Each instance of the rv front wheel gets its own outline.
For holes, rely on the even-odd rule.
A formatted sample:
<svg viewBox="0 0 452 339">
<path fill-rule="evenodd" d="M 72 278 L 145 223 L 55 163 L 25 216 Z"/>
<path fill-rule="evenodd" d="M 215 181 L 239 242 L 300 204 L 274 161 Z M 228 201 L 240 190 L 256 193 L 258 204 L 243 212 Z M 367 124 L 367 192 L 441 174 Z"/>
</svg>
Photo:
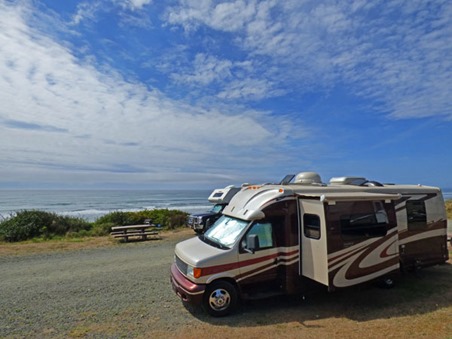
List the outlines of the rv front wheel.
<svg viewBox="0 0 452 339">
<path fill-rule="evenodd" d="M 236 288 L 230 283 L 226 281 L 219 281 L 211 284 L 206 290 L 204 297 L 203 303 L 203 307 L 208 314 L 218 317 L 227 315 L 231 313 L 235 308 L 237 304 L 238 297 Z"/>
<path fill-rule="evenodd" d="M 394 287 L 395 285 L 395 280 L 389 277 L 386 277 L 381 280 L 380 279 L 379 286 L 382 288 L 389 289 Z"/>
</svg>

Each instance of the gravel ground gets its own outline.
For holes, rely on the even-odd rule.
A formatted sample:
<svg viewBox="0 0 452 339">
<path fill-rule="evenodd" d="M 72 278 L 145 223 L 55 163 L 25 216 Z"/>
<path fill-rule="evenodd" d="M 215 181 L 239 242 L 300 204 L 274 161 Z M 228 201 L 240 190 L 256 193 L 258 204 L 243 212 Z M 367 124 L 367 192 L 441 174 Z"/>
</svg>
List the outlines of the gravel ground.
<svg viewBox="0 0 452 339">
<path fill-rule="evenodd" d="M 182 239 L 126 243 L 104 248 L 57 252 L 42 254 L 0 257 L 0 337 L 56 337 L 96 335 L 96 326 L 100 337 L 108 336 L 109 330 L 112 337 L 127 336 L 146 332 L 148 327 L 152 325 L 153 330 L 170 331 L 190 324 L 193 318 L 186 317 L 186 311 L 171 289 L 169 282 L 169 268 L 173 259 L 174 244 Z M 186 232 L 187 237 L 194 234 Z"/>
<path fill-rule="evenodd" d="M 277 337 L 294 338 L 379 338 L 383 337 L 402 338 L 452 338 L 452 326 L 450 319 L 452 312 L 452 257 L 448 264 L 427 269 L 421 278 L 410 275 L 401 278 L 396 288 L 389 290 L 364 287 L 309 296 L 305 300 L 295 297 L 278 298 L 247 303 L 236 314 L 223 318 L 213 318 L 197 310 L 188 311 L 173 292 L 169 280 L 169 269 L 172 262 L 175 243 L 195 235 L 190 229 L 175 234 L 164 236 L 162 240 L 118 244 L 106 241 L 100 248 L 38 251 L 33 254 L 0 254 L 0 338 L 65 338 L 69 337 L 98 338 L 198 338 L 207 336 L 211 339 L 244 338 L 273 338 Z"/>
</svg>

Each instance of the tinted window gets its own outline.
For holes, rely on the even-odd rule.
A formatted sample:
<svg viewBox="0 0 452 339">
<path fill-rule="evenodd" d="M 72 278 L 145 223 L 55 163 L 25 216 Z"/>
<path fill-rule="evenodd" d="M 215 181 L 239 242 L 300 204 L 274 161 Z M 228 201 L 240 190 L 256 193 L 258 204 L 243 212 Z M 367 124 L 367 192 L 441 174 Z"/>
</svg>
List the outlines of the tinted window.
<svg viewBox="0 0 452 339">
<path fill-rule="evenodd" d="M 216 206 L 215 204 L 211 210 L 211 212 L 216 213 L 218 213 L 222 211 L 225 205 L 221 205 L 217 204 Z"/>
<path fill-rule="evenodd" d="M 427 228 L 427 220 L 425 202 L 417 200 L 407 200 L 406 203 L 407 216 L 408 226 L 408 230 L 412 231 L 415 230 L 421 230 Z"/>
<path fill-rule="evenodd" d="M 303 216 L 304 234 L 306 237 L 316 239 L 320 239 L 320 220 L 319 216 L 312 214 L 304 214 Z"/>
<path fill-rule="evenodd" d="M 382 203 L 378 201 L 356 202 L 349 204 L 344 204 L 342 212 L 340 216 L 341 233 L 344 240 L 362 240 L 374 237 L 380 237 L 386 235 L 388 226 L 388 219 L 387 214 Z"/>
</svg>

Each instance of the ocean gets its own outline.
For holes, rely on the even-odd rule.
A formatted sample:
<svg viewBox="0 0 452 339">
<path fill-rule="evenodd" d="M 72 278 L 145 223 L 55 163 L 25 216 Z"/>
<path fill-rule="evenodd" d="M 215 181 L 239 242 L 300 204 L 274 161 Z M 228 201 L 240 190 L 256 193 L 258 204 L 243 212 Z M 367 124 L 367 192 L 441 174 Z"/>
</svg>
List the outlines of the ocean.
<svg viewBox="0 0 452 339">
<path fill-rule="evenodd" d="M 114 211 L 133 211 L 157 209 L 176 209 L 191 213 L 199 213 L 209 210 L 213 205 L 207 201 L 212 190 L 0 190 L 0 220 L 8 217 L 21 210 L 39 210 L 53 212 L 62 215 L 82 218 L 94 222 L 97 218 Z M 452 189 L 447 189 L 442 191 L 445 199 L 452 199 Z"/>
<path fill-rule="evenodd" d="M 133 211 L 157 209 L 175 209 L 191 213 L 197 213 L 209 210 L 213 205 L 207 200 L 212 190 L 115 190 L 0 190 L 0 220 L 8 217 L 18 211 L 25 210 L 38 210 L 56 213 L 62 215 L 82 218 L 89 221 L 94 221 L 98 218 L 113 211 Z"/>
</svg>

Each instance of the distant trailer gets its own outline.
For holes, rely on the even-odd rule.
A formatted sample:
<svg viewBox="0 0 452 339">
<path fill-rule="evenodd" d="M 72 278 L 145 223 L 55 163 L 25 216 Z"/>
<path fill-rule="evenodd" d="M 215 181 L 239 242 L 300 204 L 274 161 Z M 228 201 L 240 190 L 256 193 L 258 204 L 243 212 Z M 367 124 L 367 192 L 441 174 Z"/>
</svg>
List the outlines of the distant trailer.
<svg viewBox="0 0 452 339">
<path fill-rule="evenodd" d="M 193 214 L 188 216 L 187 221 L 187 226 L 193 229 L 197 233 L 203 233 L 212 226 L 215 222 L 221 215 L 222 211 L 232 198 L 241 188 L 231 185 L 224 188 L 218 189 L 213 190 L 213 191 L 208 198 L 208 201 L 214 204 L 210 210 L 203 213 Z"/>
</svg>

